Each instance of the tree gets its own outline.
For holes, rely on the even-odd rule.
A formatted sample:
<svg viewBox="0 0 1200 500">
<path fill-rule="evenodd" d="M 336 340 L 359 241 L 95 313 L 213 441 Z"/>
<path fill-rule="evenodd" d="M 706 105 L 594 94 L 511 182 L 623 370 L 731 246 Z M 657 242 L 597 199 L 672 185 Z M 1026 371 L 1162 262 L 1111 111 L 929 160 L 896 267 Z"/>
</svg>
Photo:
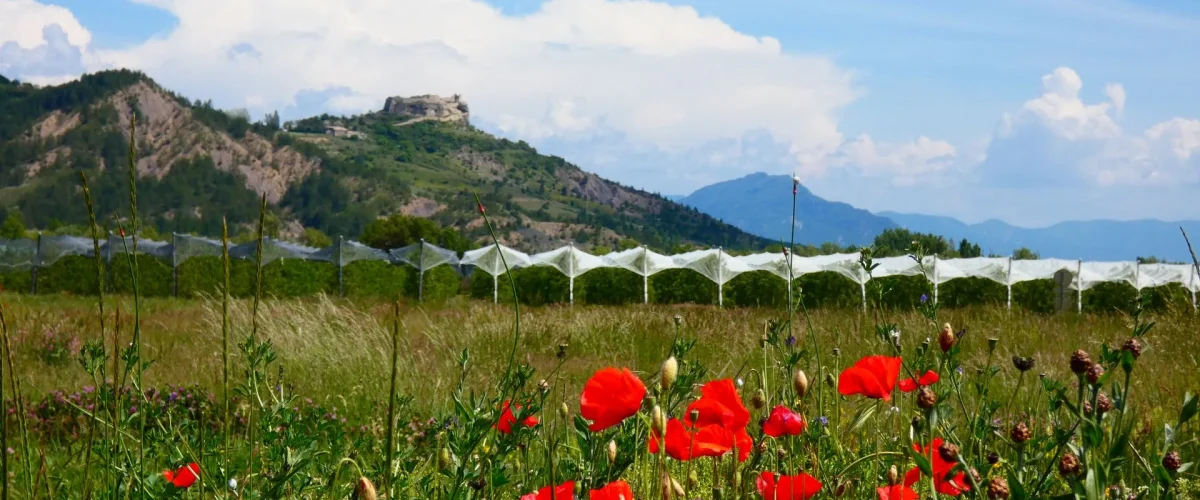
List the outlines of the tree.
<svg viewBox="0 0 1200 500">
<path fill-rule="evenodd" d="M 1012 259 L 1017 260 L 1036 260 L 1040 258 L 1039 254 L 1025 247 L 1021 247 L 1013 252 Z"/>
<path fill-rule="evenodd" d="M 404 247 L 418 242 L 422 239 L 429 243 L 458 252 L 469 250 L 472 246 L 471 242 L 452 228 L 442 228 L 432 221 L 424 218 L 399 214 L 395 214 L 389 217 L 375 220 L 368 224 L 364 230 L 360 239 L 364 244 L 380 249 L 394 249 Z"/>
<path fill-rule="evenodd" d="M 308 246 L 318 248 L 324 248 L 332 246 L 332 239 L 320 230 L 313 228 L 305 228 L 303 239 L 303 243 Z"/>
<path fill-rule="evenodd" d="M 0 229 L 0 238 L 13 240 L 16 239 L 23 239 L 27 237 L 27 229 L 19 212 L 15 210 L 10 210 Z"/>
<path fill-rule="evenodd" d="M 982 255 L 981 247 L 977 244 L 973 244 L 964 238 L 959 242 L 958 252 L 960 256 L 964 258 L 981 257 Z"/>
<path fill-rule="evenodd" d="M 909 253 L 914 244 L 920 245 L 926 255 L 945 255 L 952 251 L 950 244 L 944 237 L 931 234 L 914 232 L 903 228 L 889 228 L 877 235 L 873 245 L 878 256 L 883 257 L 905 255 Z"/>
</svg>

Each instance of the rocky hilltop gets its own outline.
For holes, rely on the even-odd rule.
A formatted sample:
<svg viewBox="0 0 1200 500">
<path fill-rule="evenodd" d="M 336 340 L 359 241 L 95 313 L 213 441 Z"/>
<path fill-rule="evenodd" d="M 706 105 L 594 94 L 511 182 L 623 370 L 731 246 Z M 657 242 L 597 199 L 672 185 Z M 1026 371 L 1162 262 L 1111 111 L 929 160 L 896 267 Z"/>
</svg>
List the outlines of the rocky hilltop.
<svg viewBox="0 0 1200 500">
<path fill-rule="evenodd" d="M 455 95 L 448 97 L 433 95 L 422 95 L 411 97 L 403 97 L 399 96 L 387 98 L 383 109 L 384 113 L 405 119 L 397 125 L 406 125 L 423 121 L 433 121 L 450 122 L 469 125 L 469 108 L 466 102 L 462 100 L 460 95 Z"/>
</svg>

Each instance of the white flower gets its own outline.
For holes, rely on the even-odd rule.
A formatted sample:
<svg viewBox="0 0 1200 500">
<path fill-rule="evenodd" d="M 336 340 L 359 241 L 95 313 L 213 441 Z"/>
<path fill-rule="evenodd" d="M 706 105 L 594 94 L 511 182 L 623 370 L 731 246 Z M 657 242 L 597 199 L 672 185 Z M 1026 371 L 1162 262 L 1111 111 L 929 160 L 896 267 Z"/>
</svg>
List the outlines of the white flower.
<svg viewBox="0 0 1200 500">
<path fill-rule="evenodd" d="M 228 482 L 228 485 L 231 490 L 236 490 L 237 488 L 237 483 L 238 485 L 236 478 L 230 478 Z"/>
<path fill-rule="evenodd" d="M 901 333 L 898 329 L 894 329 L 890 332 L 890 336 L 894 339 L 899 339 Z"/>
<path fill-rule="evenodd" d="M 740 378 L 739 377 L 736 381 L 738 387 L 742 387 L 743 385 L 743 380 Z"/>
</svg>

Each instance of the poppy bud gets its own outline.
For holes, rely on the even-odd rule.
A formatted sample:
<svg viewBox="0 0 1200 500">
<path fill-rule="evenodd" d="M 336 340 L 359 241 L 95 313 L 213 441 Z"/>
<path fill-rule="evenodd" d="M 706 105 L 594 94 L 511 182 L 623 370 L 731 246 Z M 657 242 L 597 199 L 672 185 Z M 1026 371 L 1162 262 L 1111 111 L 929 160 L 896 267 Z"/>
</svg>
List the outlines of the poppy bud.
<svg viewBox="0 0 1200 500">
<path fill-rule="evenodd" d="M 440 468 L 444 469 L 449 467 L 451 464 L 451 456 L 449 450 L 446 448 L 441 448 L 438 459 Z"/>
<path fill-rule="evenodd" d="M 699 479 L 698 474 L 696 470 L 692 470 L 689 474 L 687 480 L 689 490 L 697 488 L 699 485 Z"/>
<path fill-rule="evenodd" d="M 565 402 L 560 405 L 558 410 L 560 418 L 567 419 L 570 414 L 569 408 Z"/>
<path fill-rule="evenodd" d="M 1070 368 L 1073 373 L 1078 374 L 1082 374 L 1089 369 L 1092 363 L 1090 356 L 1086 351 L 1080 350 L 1075 350 L 1070 359 Z"/>
<path fill-rule="evenodd" d="M 1071 478 L 1077 476 L 1080 471 L 1081 465 L 1079 460 L 1073 453 L 1067 452 L 1061 458 L 1058 466 L 1060 474 L 1065 478 Z"/>
<path fill-rule="evenodd" d="M 1162 460 L 1162 466 L 1170 472 L 1176 472 L 1181 468 L 1182 464 L 1180 454 L 1176 451 L 1172 451 L 1167 453 Z"/>
<path fill-rule="evenodd" d="M 682 497 L 685 493 L 681 485 L 673 478 L 666 473 L 664 473 L 662 483 L 664 498 L 668 498 L 677 496 Z"/>
<path fill-rule="evenodd" d="M 826 373 L 825 381 L 827 385 L 832 388 L 837 386 L 837 381 L 832 373 Z"/>
<path fill-rule="evenodd" d="M 808 389 L 808 380 L 806 375 L 803 370 L 797 369 L 793 377 L 793 385 L 798 398 L 803 399 Z"/>
<path fill-rule="evenodd" d="M 988 500 L 1004 500 L 1009 498 L 1010 494 L 1009 487 L 1006 480 L 1002 477 L 993 477 L 989 482 L 987 493 Z"/>
<path fill-rule="evenodd" d="M 651 416 L 652 428 L 656 434 L 661 435 L 665 428 L 666 422 L 660 406 L 656 405 L 652 408 Z"/>
<path fill-rule="evenodd" d="M 940 348 L 944 352 L 948 352 L 953 346 L 956 340 L 954 333 L 950 324 L 946 322 L 943 326 L 938 339 Z"/>
<path fill-rule="evenodd" d="M 611 463 L 615 462 L 617 455 L 617 446 L 614 440 L 610 440 L 607 446 L 607 451 L 609 462 Z"/>
<path fill-rule="evenodd" d="M 377 500 L 377 494 L 374 486 L 368 478 L 364 477 L 360 477 L 356 485 L 353 496 L 352 498 L 360 500 Z"/>
<path fill-rule="evenodd" d="M 923 409 L 927 410 L 933 408 L 937 401 L 937 396 L 932 390 L 927 387 L 921 387 L 918 393 L 918 406 Z"/>
<path fill-rule="evenodd" d="M 766 399 L 764 391 L 760 387 L 754 394 L 751 400 L 752 405 L 756 409 L 760 409 L 764 407 L 766 403 Z"/>
<path fill-rule="evenodd" d="M 1089 368 L 1086 375 L 1088 381 L 1092 384 L 1098 384 L 1100 380 L 1103 376 L 1105 372 L 1104 368 L 1101 364 L 1097 363 L 1093 363 Z"/>
<path fill-rule="evenodd" d="M 1142 346 L 1139 340 L 1135 338 L 1131 338 L 1125 342 L 1122 348 L 1122 350 L 1130 352 L 1132 356 L 1135 360 L 1140 356 L 1142 350 Z"/>
<path fill-rule="evenodd" d="M 845 492 L 847 486 L 849 483 L 848 481 L 840 483 L 835 489 L 834 492 L 834 497 L 839 498 L 843 496 Z"/>
<path fill-rule="evenodd" d="M 664 390 L 668 390 L 676 379 L 678 374 L 678 364 L 676 358 L 672 355 L 662 364 L 661 371 L 661 385 Z"/>
<path fill-rule="evenodd" d="M 777 455 L 780 461 L 785 459 L 787 455 L 787 451 L 786 450 L 782 448 L 778 448 L 777 451 Z"/>
<path fill-rule="evenodd" d="M 893 465 L 889 468 L 887 477 L 888 479 L 888 484 L 892 486 L 899 484 L 899 476 L 897 466 Z"/>
<path fill-rule="evenodd" d="M 485 209 L 482 203 L 477 203 L 477 207 L 478 211 L 481 215 L 484 215 L 485 213 Z"/>
</svg>

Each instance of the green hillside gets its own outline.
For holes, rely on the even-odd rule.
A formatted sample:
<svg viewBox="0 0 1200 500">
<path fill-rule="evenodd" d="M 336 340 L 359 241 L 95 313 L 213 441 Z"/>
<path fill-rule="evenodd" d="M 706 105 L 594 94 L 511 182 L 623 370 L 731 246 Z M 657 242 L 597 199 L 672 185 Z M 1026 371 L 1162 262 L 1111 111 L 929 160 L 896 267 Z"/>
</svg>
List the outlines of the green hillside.
<svg viewBox="0 0 1200 500">
<path fill-rule="evenodd" d="M 633 240 L 667 250 L 682 245 L 718 245 L 733 249 L 760 248 L 772 243 L 661 197 L 615 183 L 585 172 L 561 158 L 540 154 L 528 144 L 491 136 L 467 124 L 432 121 L 404 124 L 404 117 L 382 111 L 351 117 L 317 116 L 281 126 L 276 114 L 258 122 L 168 92 L 140 73 L 122 70 L 96 73 L 57 87 L 38 87 L 0 79 L 0 207 L 6 212 L 17 210 L 27 226 L 52 229 L 84 224 L 87 216 L 79 193 L 78 171 L 89 173 L 102 221 L 127 211 L 129 117 L 138 117 L 139 210 L 155 231 L 217 235 L 223 215 L 235 226 L 247 226 L 255 219 L 258 196 L 267 194 L 283 236 L 299 237 L 312 227 L 332 236 L 357 237 L 372 219 L 397 213 L 420 216 L 462 231 L 469 239 L 482 240 L 486 233 L 477 214 L 472 191 L 482 198 L 506 243 L 538 251 L 572 241 L 583 246 L 614 246 Z M 325 133 L 327 124 L 345 127 L 354 137 L 336 137 Z"/>
</svg>

